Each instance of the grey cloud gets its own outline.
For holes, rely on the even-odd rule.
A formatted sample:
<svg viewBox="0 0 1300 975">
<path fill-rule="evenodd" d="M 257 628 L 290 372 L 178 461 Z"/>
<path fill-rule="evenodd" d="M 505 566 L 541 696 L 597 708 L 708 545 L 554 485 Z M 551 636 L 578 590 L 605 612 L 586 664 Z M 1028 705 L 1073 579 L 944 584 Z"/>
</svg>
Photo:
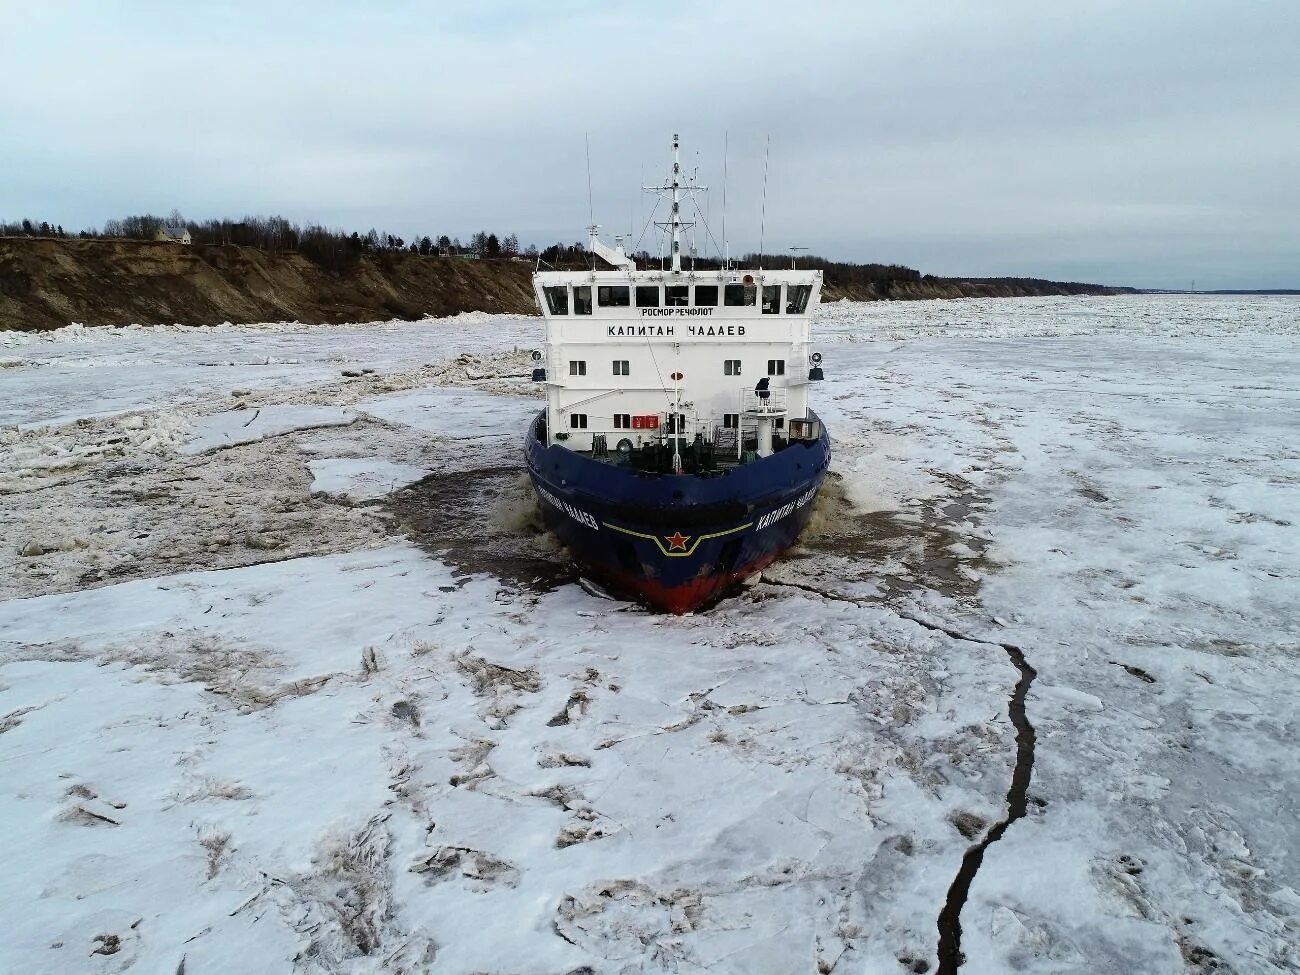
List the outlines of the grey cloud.
<svg viewBox="0 0 1300 975">
<path fill-rule="evenodd" d="M 758 247 L 763 141 L 773 134 L 766 243 L 771 251 L 795 242 L 835 258 L 903 261 L 940 274 L 1036 274 L 1160 286 L 1280 286 L 1300 284 L 1297 171 L 1300 155 L 1300 68 L 1294 55 L 1300 7 L 1290 1 L 1161 3 L 721 3 L 677 10 L 671 19 L 639 6 L 411 4 L 384 7 L 321 3 L 302 9 L 228 2 L 180 11 L 174 4 L 61 4 L 0 12 L 0 27 L 18 42 L 0 70 L 0 215 L 45 217 L 72 227 L 143 209 L 206 215 L 277 211 L 339 225 L 463 235 L 485 226 L 541 243 L 577 239 L 588 218 L 583 132 L 590 135 L 596 219 L 619 231 L 647 216 L 636 182 L 661 176 L 672 131 L 682 132 L 687 159 L 715 189 L 708 204 L 713 234 L 720 236 L 722 133 L 730 140 L 727 229 L 734 253 Z"/>
</svg>

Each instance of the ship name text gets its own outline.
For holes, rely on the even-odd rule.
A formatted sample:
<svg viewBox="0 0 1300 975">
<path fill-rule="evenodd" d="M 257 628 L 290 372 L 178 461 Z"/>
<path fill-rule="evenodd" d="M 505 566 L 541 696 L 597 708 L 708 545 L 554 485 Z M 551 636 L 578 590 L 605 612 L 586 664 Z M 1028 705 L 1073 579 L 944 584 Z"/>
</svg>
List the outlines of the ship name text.
<svg viewBox="0 0 1300 975">
<path fill-rule="evenodd" d="M 642 338 L 661 337 L 666 339 L 676 337 L 676 327 L 672 325 L 608 325 L 606 337 L 615 338 L 629 337 Z M 685 327 L 690 338 L 742 337 L 746 336 L 746 325 L 702 325 L 691 324 Z"/>
<path fill-rule="evenodd" d="M 599 530 L 597 522 L 592 515 L 567 503 L 539 486 L 538 491 L 548 502 L 576 521 L 594 530 Z"/>
<path fill-rule="evenodd" d="M 744 325 L 692 325 L 687 327 L 691 337 L 716 337 L 723 336 L 742 337 L 747 333 Z"/>
<path fill-rule="evenodd" d="M 816 493 L 816 487 L 806 492 L 797 499 L 779 507 L 761 517 L 757 523 L 756 530 L 762 530 L 772 525 L 786 517 L 795 511 L 805 506 L 812 500 Z"/>
<path fill-rule="evenodd" d="M 675 327 L 671 325 L 643 325 L 637 326 L 633 325 L 621 326 L 607 326 L 607 337 L 673 337 L 675 333 Z"/>
</svg>

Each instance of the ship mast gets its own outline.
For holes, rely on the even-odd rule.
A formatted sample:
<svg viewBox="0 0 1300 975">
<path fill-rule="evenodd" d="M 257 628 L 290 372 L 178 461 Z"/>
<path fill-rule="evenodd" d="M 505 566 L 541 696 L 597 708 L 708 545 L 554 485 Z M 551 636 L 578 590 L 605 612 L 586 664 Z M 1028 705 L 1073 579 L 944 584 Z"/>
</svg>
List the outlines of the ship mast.
<svg viewBox="0 0 1300 975">
<path fill-rule="evenodd" d="M 684 189 L 688 192 L 707 189 L 692 182 L 688 185 L 683 185 L 679 154 L 679 135 L 674 133 L 672 142 L 673 154 L 673 163 L 670 181 L 663 185 L 642 187 L 645 191 L 668 194 L 671 201 L 670 220 L 663 222 L 656 221 L 656 225 L 664 228 L 669 232 L 671 240 L 671 273 L 678 274 L 682 273 L 681 258 L 681 242 L 683 230 L 694 226 L 694 222 L 681 220 L 681 196 Z"/>
<path fill-rule="evenodd" d="M 671 187 L 671 269 L 674 274 L 681 274 L 680 245 L 681 222 L 680 217 L 680 184 L 679 133 L 673 133 L 673 163 Z M 681 406 L 681 372 L 676 369 L 674 373 L 675 389 L 675 411 L 671 428 L 674 434 L 673 445 L 673 465 L 674 473 L 679 475 L 683 472 L 680 450 L 682 432 L 680 428 Z M 674 347 L 675 356 L 679 356 L 680 345 Z"/>
<path fill-rule="evenodd" d="M 671 202 L 670 220 L 655 223 L 669 232 L 671 240 L 671 274 L 678 275 L 682 274 L 681 257 L 681 242 L 683 229 L 695 226 L 694 222 L 681 220 L 681 200 L 683 189 L 688 193 L 708 189 L 697 184 L 693 175 L 688 185 L 683 185 L 679 154 L 679 134 L 674 132 L 672 141 L 673 163 L 670 181 L 665 184 L 651 187 L 643 186 L 644 191 L 668 194 Z M 673 470 L 677 475 L 683 472 L 680 450 L 683 432 L 681 420 L 682 382 L 683 375 L 680 369 L 675 368 L 672 374 L 674 385 L 673 413 L 669 429 L 673 442 Z M 674 343 L 674 355 L 679 357 L 681 345 Z"/>
<path fill-rule="evenodd" d="M 671 199 L 672 263 L 672 272 L 677 274 L 681 271 L 680 248 L 680 232 L 681 228 L 680 211 L 680 173 L 679 150 L 679 134 L 673 133 L 673 163 L 671 187 L 672 195 Z"/>
</svg>

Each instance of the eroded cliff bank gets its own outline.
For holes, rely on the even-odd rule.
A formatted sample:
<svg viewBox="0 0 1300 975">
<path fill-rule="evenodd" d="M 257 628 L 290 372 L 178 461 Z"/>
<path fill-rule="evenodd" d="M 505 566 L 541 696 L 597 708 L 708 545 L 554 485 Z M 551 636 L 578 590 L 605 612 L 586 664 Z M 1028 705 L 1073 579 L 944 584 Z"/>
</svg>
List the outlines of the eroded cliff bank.
<svg viewBox="0 0 1300 975">
<path fill-rule="evenodd" d="M 339 323 L 449 315 L 467 311 L 534 314 L 536 310 L 530 279 L 532 263 L 518 260 L 483 261 L 395 252 L 355 257 L 335 268 L 323 267 L 301 254 L 232 245 L 180 245 L 142 241 L 62 239 L 13 237 L 0 239 L 0 329 L 37 330 L 57 328 L 76 322 L 89 325 L 245 323 L 284 320 Z M 930 276 L 878 286 L 840 279 L 835 270 L 827 270 L 824 300 L 874 300 L 1006 296 L 1067 293 L 1113 293 L 1130 289 L 1019 279 L 958 280 Z"/>
</svg>

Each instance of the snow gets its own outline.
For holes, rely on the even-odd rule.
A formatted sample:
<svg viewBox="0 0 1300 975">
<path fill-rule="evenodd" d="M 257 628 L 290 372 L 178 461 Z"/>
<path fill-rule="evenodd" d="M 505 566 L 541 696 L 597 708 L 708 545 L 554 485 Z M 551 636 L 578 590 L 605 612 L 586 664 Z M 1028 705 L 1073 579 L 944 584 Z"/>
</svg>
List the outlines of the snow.
<svg viewBox="0 0 1300 975">
<path fill-rule="evenodd" d="M 367 415 L 453 440 L 474 439 L 487 436 L 501 436 L 522 438 L 522 432 L 542 406 L 537 401 L 521 396 L 493 395 L 471 390 L 431 388 L 383 395 L 362 400 L 358 405 Z"/>
<path fill-rule="evenodd" d="M 343 495 L 355 500 L 370 500 L 380 498 L 392 493 L 398 488 L 419 480 L 429 472 L 421 468 L 411 465 L 393 463 L 382 458 L 332 458 L 310 461 L 308 465 L 312 475 L 311 491 L 329 494 Z"/>
<path fill-rule="evenodd" d="M 14 648 L 5 691 L 33 707 L 5 737 L 6 758 L 43 755 L 21 797 L 6 796 L 5 821 L 20 820 L 24 849 L 65 850 L 71 867 L 93 850 L 117 878 L 111 891 L 82 888 L 45 900 L 7 952 L 24 971 L 65 964 L 45 940 L 72 915 L 89 919 L 109 903 L 141 918 L 142 957 L 187 957 L 187 968 L 232 967 L 240 945 L 266 962 L 320 938 L 324 955 L 357 954 L 338 922 L 317 916 L 318 900 L 363 895 L 404 905 L 389 948 L 421 931 L 439 943 L 438 962 L 453 971 L 499 970 L 523 960 L 564 971 L 592 958 L 635 959 L 643 937 L 661 941 L 665 959 L 684 953 L 704 965 L 726 957 L 733 970 L 798 965 L 820 937 L 836 945 L 837 913 L 852 901 L 853 856 L 880 842 L 865 813 L 852 695 L 864 679 L 806 631 L 823 616 L 815 602 L 685 621 L 616 612 L 571 586 L 521 613 L 503 609 L 493 580 L 462 581 L 411 547 L 180 576 L 5 604 L 2 624 Z M 333 861 L 377 815 L 383 815 L 379 890 L 321 893 L 342 883 Z M 214 876 L 202 842 L 206 835 L 231 837 Z M 836 628 L 868 654 L 867 624 L 845 621 Z M 106 814 L 120 826 L 63 819 L 77 807 Z M 511 687 L 511 675 L 477 677 L 481 659 L 526 675 Z M 225 917 L 260 889 L 266 901 L 231 921 Z M 47 879 L 52 867 L 34 858 L 21 872 Z M 841 759 L 849 776 L 823 768 L 817 757 Z M 677 944 L 698 922 L 701 933 L 687 951 Z M 553 921 L 564 927 L 576 947 L 550 934 Z M 659 899 L 678 895 L 680 918 Z M 76 690 L 57 688 L 65 667 Z M 924 632 L 898 637 L 925 647 Z M 80 786 L 97 799 L 67 794 Z M 997 670 L 994 657 L 973 666 Z M 729 801 L 711 798 L 720 783 Z"/>
<path fill-rule="evenodd" d="M 937 916 L 966 849 L 1003 817 L 1016 747 L 1007 701 L 1019 675 L 1000 643 L 1018 646 L 1037 673 L 1026 706 L 1037 737 L 1027 813 L 987 848 L 961 916 L 964 972 L 1293 970 L 1300 922 L 1300 762 L 1295 751 L 1300 605 L 1299 300 L 1123 296 L 826 306 L 817 316 L 828 379 L 814 396 L 835 440 L 835 473 L 804 544 L 739 594 L 698 615 L 665 618 L 588 592 L 546 547 L 527 517 L 519 442 L 536 405 L 525 358 L 539 322 L 490 316 L 365 326 L 83 329 L 1 338 L 7 365 L 0 373 L 0 701 L 1 971 L 378 972 L 633 971 L 740 972 L 936 970 Z M 475 515 L 491 519 L 491 543 L 475 543 Z"/>
<path fill-rule="evenodd" d="M 513 343 L 530 348 L 537 342 L 537 320 L 518 316 L 483 316 L 470 314 L 441 319 L 342 326 L 313 326 L 297 323 L 204 327 L 171 326 L 71 327 L 43 333 L 0 332 L 0 344 L 6 368 L 0 374 L 6 390 L 0 402 L 0 426 L 58 426 L 80 417 L 107 416 L 138 409 L 192 403 L 232 389 L 272 390 L 292 385 L 323 382 L 345 369 L 408 370 L 442 357 L 440 350 L 450 342 L 464 353 L 497 352 Z"/>
<path fill-rule="evenodd" d="M 197 425 L 193 436 L 181 448 L 181 453 L 194 454 L 257 441 L 292 431 L 350 424 L 355 417 L 353 413 L 336 407 L 280 406 L 273 405 L 249 410 L 232 410 L 207 416 Z"/>
</svg>

